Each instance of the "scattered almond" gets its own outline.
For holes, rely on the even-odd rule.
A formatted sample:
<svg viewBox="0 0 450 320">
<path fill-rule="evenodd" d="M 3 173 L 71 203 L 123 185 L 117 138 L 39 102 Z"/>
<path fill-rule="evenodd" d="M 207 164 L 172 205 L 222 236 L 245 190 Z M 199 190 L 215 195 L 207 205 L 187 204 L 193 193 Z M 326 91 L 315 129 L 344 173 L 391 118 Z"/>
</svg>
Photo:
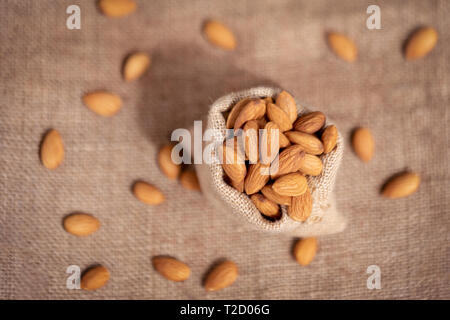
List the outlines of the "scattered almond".
<svg viewBox="0 0 450 320">
<path fill-rule="evenodd" d="M 438 39 L 438 35 L 435 29 L 431 27 L 424 27 L 415 31 L 410 37 L 407 41 L 405 47 L 405 56 L 407 60 L 415 60 L 424 57 L 434 48 L 436 44 Z"/>
<path fill-rule="evenodd" d="M 314 155 L 309 154 L 305 154 L 305 155 L 300 162 L 300 165 L 298 170 L 302 173 L 306 175 L 315 176 L 317 176 L 321 174 L 323 169 L 323 164 L 320 158 Z"/>
<path fill-rule="evenodd" d="M 176 180 L 178 177 L 181 171 L 181 165 L 179 164 L 174 163 L 172 159 L 172 150 L 174 146 L 171 144 L 170 144 L 163 146 L 160 150 L 158 156 L 158 160 L 159 166 L 161 170 L 168 178 L 172 180 Z"/>
<path fill-rule="evenodd" d="M 295 121 L 294 126 L 294 130 L 302 132 L 312 134 L 318 131 L 322 128 L 325 123 L 326 116 L 321 112 L 317 111 L 316 112 L 312 112 L 301 116 Z"/>
<path fill-rule="evenodd" d="M 158 272 L 167 279 L 173 281 L 177 282 L 184 281 L 188 279 L 191 273 L 189 266 L 182 262 L 174 258 L 162 256 L 152 258 L 152 262 L 155 269 Z"/>
<path fill-rule="evenodd" d="M 163 193 L 156 187 L 147 183 L 142 181 L 139 181 L 134 184 L 133 188 L 133 192 L 136 197 L 137 198 L 141 201 L 147 204 L 152 205 L 158 205 L 164 202 L 165 198 Z"/>
<path fill-rule="evenodd" d="M 54 129 L 48 131 L 45 136 L 42 142 L 40 150 L 40 155 L 41 161 L 44 166 L 49 169 L 55 169 L 60 166 L 64 158 L 64 147 L 62 139 L 58 131 Z"/>
<path fill-rule="evenodd" d="M 374 148 L 375 146 L 373 136 L 368 128 L 359 128 L 354 131 L 352 139 L 352 145 L 355 152 L 360 159 L 365 162 L 369 162 L 372 158 L 374 153 Z"/>
<path fill-rule="evenodd" d="M 269 103 L 267 106 L 267 116 L 269 120 L 275 122 L 278 126 L 280 128 L 281 132 L 284 132 L 292 129 L 292 123 L 288 115 L 285 111 L 275 104 Z"/>
<path fill-rule="evenodd" d="M 82 275 L 80 285 L 81 289 L 88 290 L 95 290 L 100 288 L 104 286 L 108 281 L 110 277 L 110 273 L 106 267 L 102 266 L 95 266 L 90 268 Z"/>
<path fill-rule="evenodd" d="M 284 133 L 291 142 L 298 145 L 302 147 L 303 150 L 307 153 L 315 155 L 319 155 L 323 153 L 324 147 L 321 141 L 314 135 L 298 131 L 289 131 Z"/>
<path fill-rule="evenodd" d="M 332 32 L 327 35 L 328 44 L 334 53 L 339 57 L 344 60 L 348 62 L 352 62 L 356 60 L 357 56 L 357 48 L 354 42 L 345 35 L 338 33 Z"/>
<path fill-rule="evenodd" d="M 250 198 L 260 212 L 265 216 L 276 219 L 280 217 L 281 216 L 278 204 L 268 199 L 263 195 L 259 193 L 255 194 L 253 194 Z"/>
<path fill-rule="evenodd" d="M 298 113 L 295 100 L 288 92 L 284 91 L 283 91 L 277 96 L 276 101 L 276 105 L 278 106 L 288 115 L 291 122 L 292 123 L 297 119 L 297 115 Z"/>
<path fill-rule="evenodd" d="M 419 174 L 408 172 L 403 173 L 394 176 L 390 179 L 388 181 L 384 186 L 382 190 L 382 195 L 387 198 L 394 199 L 406 197 L 417 191 L 419 187 L 421 180 Z"/>
<path fill-rule="evenodd" d="M 200 191 L 200 185 L 195 171 L 191 170 L 186 170 L 181 173 L 180 178 L 181 185 L 186 189 L 189 190 Z"/>
<path fill-rule="evenodd" d="M 236 119 L 236 120 L 234 124 L 234 130 L 236 130 L 240 128 L 244 125 L 245 122 L 258 119 L 264 116 L 266 112 L 266 105 L 263 99 L 254 99 L 247 103 L 243 108 Z"/>
<path fill-rule="evenodd" d="M 250 164 L 248 172 L 245 178 L 245 184 L 244 188 L 247 195 L 250 195 L 260 191 L 267 183 L 270 178 L 269 170 L 269 166 L 259 162 L 256 164 Z"/>
<path fill-rule="evenodd" d="M 99 220 L 92 216 L 88 214 L 80 213 L 72 214 L 67 216 L 64 220 L 63 224 L 66 231 L 74 235 L 79 236 L 86 236 L 92 234 L 100 228 L 100 224 Z"/>
<path fill-rule="evenodd" d="M 138 52 L 131 55 L 127 58 L 124 64 L 123 74 L 125 81 L 132 81 L 142 76 L 149 67 L 151 62 L 150 56 L 146 53 L 142 52 Z"/>
<path fill-rule="evenodd" d="M 274 191 L 271 184 L 266 184 L 261 190 L 262 193 L 267 199 L 272 201 L 280 205 L 283 205 L 290 206 L 292 197 L 288 196 L 284 196 L 280 195 Z"/>
<path fill-rule="evenodd" d="M 305 238 L 298 240 L 294 248 L 294 255 L 298 263 L 303 266 L 306 266 L 310 264 L 314 258 L 316 254 L 317 250 L 317 239 L 313 237 L 309 237 L 311 238 Z"/>
<path fill-rule="evenodd" d="M 332 151 L 335 147 L 337 143 L 338 136 L 338 132 L 336 126 L 332 125 L 326 127 L 322 134 L 321 139 L 322 139 L 323 147 L 323 153 L 327 154 L 328 153 Z"/>
<path fill-rule="evenodd" d="M 292 204 L 288 208 L 288 215 L 294 220 L 302 222 L 306 220 L 310 215 L 312 210 L 312 199 L 311 194 L 309 188 L 307 188 L 306 192 L 299 196 L 292 197 Z"/>
<path fill-rule="evenodd" d="M 279 178 L 273 183 L 272 187 L 275 192 L 281 195 L 286 196 L 293 196 L 293 197 L 301 195 L 307 191 L 307 182 L 306 177 L 299 173 L 290 173 Z"/>
<path fill-rule="evenodd" d="M 235 281 L 238 275 L 238 267 L 234 262 L 230 261 L 224 261 L 212 269 L 207 276 L 204 284 L 206 291 L 215 291 L 223 289 L 232 285 Z"/>
<path fill-rule="evenodd" d="M 244 98 L 236 103 L 234 107 L 231 110 L 228 116 L 226 123 L 226 127 L 227 129 L 231 129 L 234 128 L 234 124 L 237 118 L 242 110 L 251 100 L 250 98 Z"/>
<path fill-rule="evenodd" d="M 203 27 L 203 31 L 208 41 L 212 44 L 225 50 L 234 50 L 236 47 L 236 40 L 234 35 L 228 27 L 221 23 L 214 20 L 210 20 L 205 23 Z"/>
<path fill-rule="evenodd" d="M 118 95 L 104 91 L 98 91 L 90 93 L 84 95 L 83 100 L 84 104 L 90 109 L 96 113 L 102 116 L 109 117 L 115 115 L 120 109 L 122 105 L 122 100 Z"/>
<path fill-rule="evenodd" d="M 125 16 L 135 11 L 137 6 L 135 0 L 99 0 L 99 7 L 102 12 L 107 16 L 112 17 L 120 17 Z"/>
</svg>

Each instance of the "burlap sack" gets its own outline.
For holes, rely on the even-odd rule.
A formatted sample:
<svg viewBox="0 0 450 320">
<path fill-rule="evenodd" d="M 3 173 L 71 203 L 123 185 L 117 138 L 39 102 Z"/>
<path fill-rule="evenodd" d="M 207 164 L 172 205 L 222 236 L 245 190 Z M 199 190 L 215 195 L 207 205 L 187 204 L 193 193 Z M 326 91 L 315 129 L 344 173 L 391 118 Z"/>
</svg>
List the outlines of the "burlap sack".
<svg viewBox="0 0 450 320">
<path fill-rule="evenodd" d="M 282 218 L 273 222 L 263 217 L 246 194 L 239 192 L 224 181 L 225 174 L 222 167 L 218 161 L 211 164 L 205 163 L 196 166 L 197 173 L 203 193 L 215 208 L 227 214 L 234 214 L 251 223 L 256 229 L 271 232 L 302 237 L 336 233 L 342 231 L 345 227 L 345 220 L 336 207 L 336 202 L 333 196 L 333 189 L 337 172 L 342 160 L 344 144 L 340 133 L 336 148 L 331 152 L 320 157 L 324 165 L 322 174 L 316 177 L 308 177 L 308 183 L 313 199 L 313 206 L 311 216 L 304 222 L 295 221 L 289 217 L 285 206 L 281 206 L 282 210 Z M 207 142 L 204 144 L 214 143 L 217 147 L 223 143 L 226 133 L 226 120 L 222 112 L 228 111 L 237 101 L 247 97 L 253 98 L 270 96 L 275 98 L 282 89 L 267 87 L 256 87 L 250 89 L 231 93 L 216 100 L 211 106 L 207 118 L 207 129 L 214 129 L 213 142 Z M 310 111 L 297 101 L 297 107 L 300 114 Z M 213 148 L 211 158 L 218 159 L 216 155 L 217 148 Z M 328 119 L 326 125 L 333 124 Z"/>
</svg>

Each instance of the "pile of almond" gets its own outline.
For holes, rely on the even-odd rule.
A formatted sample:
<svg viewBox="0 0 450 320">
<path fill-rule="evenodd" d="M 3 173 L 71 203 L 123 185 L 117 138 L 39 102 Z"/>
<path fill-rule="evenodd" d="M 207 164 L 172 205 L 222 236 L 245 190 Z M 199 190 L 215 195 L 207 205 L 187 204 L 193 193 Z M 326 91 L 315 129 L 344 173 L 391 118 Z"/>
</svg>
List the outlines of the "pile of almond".
<svg viewBox="0 0 450 320">
<path fill-rule="evenodd" d="M 319 155 L 330 153 L 335 147 L 337 142 L 338 134 L 336 127 L 332 125 L 324 128 L 326 117 L 322 112 L 317 111 L 298 116 L 295 99 L 287 91 L 283 91 L 274 98 L 268 97 L 253 99 L 246 98 L 237 102 L 229 112 L 226 123 L 227 129 L 234 129 L 233 137 L 226 139 L 220 151 L 223 157 L 221 162 L 230 184 L 237 190 L 247 194 L 263 216 L 271 220 L 275 220 L 281 217 L 280 205 L 287 206 L 287 211 L 290 217 L 297 221 L 304 221 L 311 215 L 312 203 L 311 191 L 307 183 L 307 176 L 317 176 L 322 173 L 323 165 Z"/>
</svg>

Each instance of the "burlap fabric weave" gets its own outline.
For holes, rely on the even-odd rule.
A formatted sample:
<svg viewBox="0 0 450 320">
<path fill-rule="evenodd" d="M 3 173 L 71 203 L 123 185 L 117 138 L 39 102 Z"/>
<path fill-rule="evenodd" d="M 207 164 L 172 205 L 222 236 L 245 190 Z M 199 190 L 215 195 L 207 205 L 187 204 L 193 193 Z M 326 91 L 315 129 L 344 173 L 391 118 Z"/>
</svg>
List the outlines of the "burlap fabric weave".
<svg viewBox="0 0 450 320">
<path fill-rule="evenodd" d="M 343 230 L 345 226 L 345 220 L 337 210 L 335 201 L 332 195 L 335 180 L 342 158 L 344 145 L 340 134 L 336 148 L 328 154 L 320 156 L 323 163 L 323 172 L 317 177 L 308 176 L 308 184 L 313 200 L 313 206 L 311 214 L 307 220 L 303 222 L 295 221 L 288 216 L 286 206 L 281 206 L 282 216 L 278 221 L 270 221 L 264 218 L 247 195 L 236 190 L 224 181 L 224 172 L 218 160 L 210 164 L 204 163 L 195 167 L 204 194 L 217 210 L 225 214 L 232 213 L 242 216 L 243 220 L 250 222 L 256 229 L 278 233 L 303 237 L 308 236 L 316 236 L 335 233 Z M 276 97 L 281 90 L 277 88 L 267 87 L 257 87 L 232 93 L 220 98 L 211 105 L 207 119 L 207 129 L 215 133 L 212 140 L 208 142 L 217 146 L 221 145 L 226 137 L 226 130 L 224 112 L 229 111 L 234 104 L 244 98 Z M 309 111 L 297 102 L 298 111 L 300 115 Z M 210 159 L 219 159 L 217 154 L 218 149 L 214 148 Z M 328 119 L 326 125 L 332 124 Z"/>
<path fill-rule="evenodd" d="M 367 7 L 375 1 L 347 0 L 330 2 L 326 0 L 158 1 L 138 1 L 138 11 L 122 19 L 108 19 L 99 13 L 93 0 L 61 1 L 47 0 L 31 1 L 2 0 L 0 7 L 0 299 L 129 299 L 411 299 L 450 298 L 450 213 L 450 107 L 450 33 L 450 1 L 396 0 L 376 1 L 381 8 L 382 30 L 368 30 L 365 24 Z M 285 88 L 304 102 L 319 109 L 337 124 L 345 144 L 344 159 L 338 172 L 334 192 L 338 208 L 348 219 L 345 232 L 319 237 L 319 250 L 311 266 L 302 269 L 292 257 L 292 245 L 295 239 L 265 232 L 256 232 L 237 215 L 217 211 L 202 194 L 185 191 L 178 182 L 168 181 L 158 168 L 156 157 L 159 147 L 168 142 L 171 132 L 177 128 L 189 128 L 195 120 L 204 118 L 213 102 L 227 93 L 259 85 Z M 66 289 L 67 266 L 76 265 L 83 269 L 98 262 L 111 270 L 111 279 L 105 287 L 94 292 Z M 427 58 L 414 62 L 405 62 L 400 48 L 408 34 L 419 25 L 432 25 L 439 33 L 438 45 Z M 421 173 L 422 183 L 417 193 L 408 198 L 391 201 L 379 197 L 379 188 L 389 176 L 406 168 Z M 218 259 L 230 258 L 239 265 L 240 275 L 231 288 L 207 294 L 201 284 L 206 271 Z M 81 97 L 86 92 L 98 89 L 111 90 L 124 98 L 123 109 L 113 118 L 98 117 L 82 104 Z M 236 52 L 224 52 L 208 45 L 200 32 L 203 21 L 211 17 L 223 21 L 232 28 L 239 42 Z M 51 173 L 40 164 L 39 143 L 48 128 L 58 128 L 64 141 L 66 156 L 62 166 Z M 154 271 L 151 265 L 151 257 L 160 254 L 172 255 L 190 265 L 193 275 L 184 283 L 170 283 Z M 341 61 L 329 51 L 323 35 L 328 29 L 347 33 L 358 45 L 359 59 L 352 64 Z M 69 235 L 62 227 L 63 216 L 77 211 L 92 213 L 102 222 L 99 231 L 83 239 Z M 120 72 L 123 59 L 133 50 L 150 52 L 153 61 L 149 72 L 137 82 L 124 83 Z M 362 163 L 353 153 L 349 144 L 352 128 L 366 125 L 373 131 L 377 150 L 370 164 Z M 136 200 L 130 190 L 133 182 L 141 178 L 161 188 L 168 200 L 159 207 L 151 207 Z M 77 3 L 81 9 L 81 30 L 67 30 L 66 25 L 66 7 Z M 369 290 L 366 284 L 369 265 L 378 265 L 381 271 L 381 290 Z"/>
</svg>

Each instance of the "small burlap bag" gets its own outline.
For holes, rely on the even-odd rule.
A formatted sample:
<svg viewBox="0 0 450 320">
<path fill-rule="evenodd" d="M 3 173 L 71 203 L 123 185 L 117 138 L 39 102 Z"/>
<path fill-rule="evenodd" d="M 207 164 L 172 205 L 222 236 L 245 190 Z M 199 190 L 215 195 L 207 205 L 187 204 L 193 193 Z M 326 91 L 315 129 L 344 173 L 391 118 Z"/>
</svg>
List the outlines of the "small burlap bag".
<svg viewBox="0 0 450 320">
<path fill-rule="evenodd" d="M 323 163 L 323 172 L 317 177 L 308 176 L 308 183 L 313 199 L 313 207 L 310 217 L 304 222 L 295 221 L 289 217 L 285 206 L 281 206 L 282 216 L 279 220 L 271 222 L 263 217 L 246 194 L 238 191 L 226 183 L 224 179 L 225 175 L 224 171 L 218 160 L 211 163 L 204 163 L 196 165 L 196 169 L 202 191 L 210 203 L 218 210 L 227 214 L 234 214 L 251 223 L 256 229 L 266 231 L 300 237 L 315 236 L 340 232 L 345 228 L 345 220 L 337 210 L 333 192 L 336 175 L 342 159 L 344 146 L 342 138 L 339 134 L 336 148 L 331 152 L 320 157 Z M 229 110 L 237 102 L 245 97 L 256 98 L 269 96 L 275 98 L 281 90 L 277 88 L 265 87 L 256 87 L 250 89 L 231 93 L 216 100 L 211 106 L 207 116 L 207 129 L 215 129 L 213 134 L 212 141 L 205 142 L 203 147 L 212 143 L 216 146 L 221 146 L 226 136 L 226 120 L 223 113 Z M 307 109 L 297 102 L 297 107 L 299 114 L 314 110 Z M 211 159 L 217 159 L 217 148 L 211 148 Z M 333 124 L 327 118 L 326 125 Z"/>
</svg>

